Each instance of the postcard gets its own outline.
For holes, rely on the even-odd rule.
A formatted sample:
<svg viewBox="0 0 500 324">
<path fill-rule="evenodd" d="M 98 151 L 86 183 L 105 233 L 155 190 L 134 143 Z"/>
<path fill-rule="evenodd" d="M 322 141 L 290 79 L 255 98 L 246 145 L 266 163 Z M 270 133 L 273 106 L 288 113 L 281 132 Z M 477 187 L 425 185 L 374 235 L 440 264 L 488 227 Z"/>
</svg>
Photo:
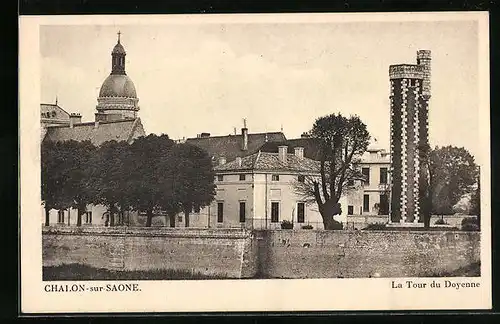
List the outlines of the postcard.
<svg viewBox="0 0 500 324">
<path fill-rule="evenodd" d="M 142 312 L 223 312 L 491 309 L 491 254 L 489 72 L 489 25 L 487 12 L 418 13 L 154 15 L 76 16 L 20 16 L 20 226 L 21 310 L 23 314 Z"/>
</svg>

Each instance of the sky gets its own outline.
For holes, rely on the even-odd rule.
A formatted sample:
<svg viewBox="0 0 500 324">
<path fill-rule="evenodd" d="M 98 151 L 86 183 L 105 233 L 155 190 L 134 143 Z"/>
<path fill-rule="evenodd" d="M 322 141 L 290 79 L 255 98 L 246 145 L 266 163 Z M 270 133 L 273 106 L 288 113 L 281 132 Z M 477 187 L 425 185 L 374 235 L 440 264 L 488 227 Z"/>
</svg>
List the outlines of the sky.
<svg viewBox="0 0 500 324">
<path fill-rule="evenodd" d="M 139 115 L 147 133 L 167 134 L 174 139 L 193 137 L 202 132 L 225 136 L 240 131 L 245 117 L 250 132 L 270 132 L 283 130 L 287 138 L 296 138 L 310 129 L 317 118 L 333 113 L 359 116 L 380 146 L 389 149 L 389 64 L 416 63 L 417 49 L 432 50 L 430 118 L 430 145 L 453 145 L 467 148 L 476 157 L 479 153 L 478 25 L 473 21 L 419 22 L 253 23 L 138 25 L 94 26 L 40 26 L 41 79 L 41 103 L 54 103 L 57 96 L 59 105 L 69 112 L 81 112 L 84 121 L 93 121 L 100 86 L 111 71 L 111 51 L 117 41 L 117 32 L 121 30 L 121 42 L 127 52 L 125 70 L 136 86 L 140 108 Z"/>
</svg>

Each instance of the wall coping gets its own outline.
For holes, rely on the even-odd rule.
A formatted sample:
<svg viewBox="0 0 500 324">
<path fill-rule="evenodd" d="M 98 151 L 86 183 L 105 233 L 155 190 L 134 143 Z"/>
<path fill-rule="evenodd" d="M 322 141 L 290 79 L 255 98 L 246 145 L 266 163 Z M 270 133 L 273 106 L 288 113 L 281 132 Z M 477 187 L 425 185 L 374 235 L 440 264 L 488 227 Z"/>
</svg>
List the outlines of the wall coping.
<svg viewBox="0 0 500 324">
<path fill-rule="evenodd" d="M 248 238 L 252 235 L 251 231 L 243 229 L 211 229 L 189 228 L 157 228 L 135 227 L 96 227 L 84 226 L 80 227 L 48 226 L 42 226 L 42 235 L 91 235 L 114 236 L 150 236 L 165 237 L 188 238 L 232 238 L 236 239 L 243 238 Z"/>
<path fill-rule="evenodd" d="M 421 234 L 450 234 L 448 233 L 456 234 L 481 233 L 478 231 L 473 231 L 451 230 L 404 230 L 332 230 L 330 231 L 318 229 L 256 229 L 253 231 L 262 232 L 270 231 L 277 232 L 295 232 L 293 233 L 302 232 L 329 233 L 337 233 L 341 234 L 344 233 L 348 234 L 359 233 L 390 233 Z"/>
<path fill-rule="evenodd" d="M 442 235 L 446 234 L 473 235 L 479 235 L 480 231 L 443 230 L 439 231 L 419 230 L 341 230 L 328 231 L 315 229 L 254 229 L 254 230 L 238 228 L 215 228 L 211 229 L 195 228 L 178 228 L 162 227 L 158 228 L 136 227 L 96 227 L 84 226 L 80 227 L 48 226 L 42 226 L 42 233 L 45 235 L 91 235 L 114 236 L 147 236 L 170 237 L 177 237 L 181 238 L 185 237 L 194 238 L 198 237 L 203 238 L 247 238 L 251 237 L 253 233 L 272 232 L 285 233 L 307 233 L 336 234 L 352 234 L 371 233 L 408 235 L 413 234 L 419 234 Z"/>
</svg>

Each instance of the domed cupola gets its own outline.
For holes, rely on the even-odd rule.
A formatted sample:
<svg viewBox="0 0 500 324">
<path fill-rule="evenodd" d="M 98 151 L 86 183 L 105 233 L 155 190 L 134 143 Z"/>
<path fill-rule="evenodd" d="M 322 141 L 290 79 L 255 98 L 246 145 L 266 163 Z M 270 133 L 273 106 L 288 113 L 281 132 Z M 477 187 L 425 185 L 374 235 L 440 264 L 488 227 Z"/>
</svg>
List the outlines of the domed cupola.
<svg viewBox="0 0 500 324">
<path fill-rule="evenodd" d="M 110 75 L 106 78 L 102 85 L 99 93 L 96 117 L 96 120 L 103 121 L 131 118 L 137 118 L 137 111 L 139 111 L 138 100 L 134 83 L 126 74 L 125 67 L 125 60 L 126 52 L 120 41 L 121 32 L 118 32 L 118 40 L 111 53 L 112 59 L 112 67 Z"/>
</svg>

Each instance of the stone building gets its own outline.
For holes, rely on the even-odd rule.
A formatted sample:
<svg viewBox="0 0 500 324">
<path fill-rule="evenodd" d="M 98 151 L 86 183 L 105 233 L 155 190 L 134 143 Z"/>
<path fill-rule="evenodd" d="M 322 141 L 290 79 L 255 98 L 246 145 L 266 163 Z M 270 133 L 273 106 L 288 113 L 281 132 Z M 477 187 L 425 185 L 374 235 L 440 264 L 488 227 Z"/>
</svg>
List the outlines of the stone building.
<svg viewBox="0 0 500 324">
<path fill-rule="evenodd" d="M 392 65 L 388 68 L 391 87 L 390 93 L 391 127 L 391 171 L 392 177 L 391 200 L 391 214 L 390 221 L 396 223 L 418 223 L 421 204 L 421 182 L 426 181 L 427 175 L 422 173 L 422 149 L 428 146 L 428 126 L 429 102 L 431 95 L 430 79 L 431 65 L 431 52 L 427 50 L 418 50 L 417 55 L 417 64 L 406 64 Z"/>
<path fill-rule="evenodd" d="M 80 114 L 69 114 L 57 104 L 41 104 L 41 117 L 42 141 L 60 142 L 69 140 L 82 141 L 89 141 L 94 145 L 98 146 L 109 140 L 132 142 L 137 138 L 145 135 L 144 128 L 138 115 L 139 108 L 138 103 L 139 99 L 133 82 L 126 74 L 125 65 L 125 59 L 126 53 L 120 41 L 120 34 L 118 34 L 118 40 L 111 53 L 111 73 L 102 84 L 97 101 L 95 120 L 90 122 L 83 122 Z M 89 205 L 83 219 L 83 224 L 104 224 L 107 219 L 103 216 L 107 210 L 102 206 Z M 50 224 L 76 224 L 77 210 L 70 209 L 65 211 L 51 210 L 50 215 Z M 137 219 L 134 214 L 127 217 L 130 222 L 134 223 Z M 43 212 L 43 222 L 45 217 Z"/>
<path fill-rule="evenodd" d="M 294 222 L 294 229 L 309 224 L 318 229 L 323 229 L 322 218 L 315 202 L 311 197 L 307 198 L 297 192 L 295 182 L 304 181 L 305 177 L 319 177 L 319 149 L 314 145 L 314 141 L 305 134 L 296 139 L 287 139 L 282 132 L 262 133 L 249 133 L 245 125 L 240 135 L 212 136 L 208 133 L 203 133 L 194 138 L 188 138 L 186 142 L 205 149 L 213 159 L 215 174 L 216 196 L 211 205 L 190 216 L 190 227 L 216 227 L 278 228 L 283 220 Z M 388 206 L 389 186 L 390 177 L 388 172 L 390 165 L 388 152 L 373 144 L 361 158 L 359 167 L 367 177 L 367 181 L 355 181 L 353 185 L 354 189 L 346 193 L 341 199 L 342 214 L 335 216 L 336 220 L 345 223 L 365 223 L 365 218 L 375 216 L 375 222 L 388 222 L 388 207 L 381 210 L 381 206 Z M 175 225 L 184 226 L 183 215 L 178 215 Z"/>
</svg>

